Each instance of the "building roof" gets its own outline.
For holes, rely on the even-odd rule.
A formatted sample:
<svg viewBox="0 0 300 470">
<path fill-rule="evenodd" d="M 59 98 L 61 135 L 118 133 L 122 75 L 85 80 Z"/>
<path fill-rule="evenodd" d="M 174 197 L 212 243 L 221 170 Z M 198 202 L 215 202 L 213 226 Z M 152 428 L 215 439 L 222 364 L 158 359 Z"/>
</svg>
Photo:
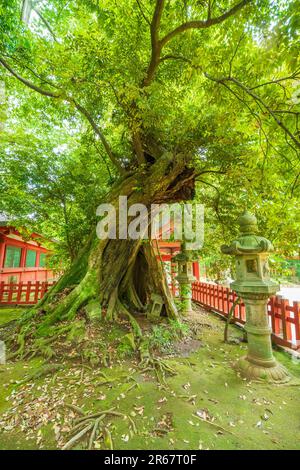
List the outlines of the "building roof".
<svg viewBox="0 0 300 470">
<path fill-rule="evenodd" d="M 53 238 L 46 237 L 45 235 L 36 232 L 32 232 L 30 235 L 30 238 L 33 239 L 38 239 L 38 238 L 49 241 L 53 243 L 59 243 L 59 241 Z M 22 235 L 12 223 L 1 219 L 2 214 L 0 214 L 0 229 L 1 231 L 1 227 L 5 227 L 8 229 L 15 230 L 13 231 L 17 232 L 21 237 Z"/>
</svg>

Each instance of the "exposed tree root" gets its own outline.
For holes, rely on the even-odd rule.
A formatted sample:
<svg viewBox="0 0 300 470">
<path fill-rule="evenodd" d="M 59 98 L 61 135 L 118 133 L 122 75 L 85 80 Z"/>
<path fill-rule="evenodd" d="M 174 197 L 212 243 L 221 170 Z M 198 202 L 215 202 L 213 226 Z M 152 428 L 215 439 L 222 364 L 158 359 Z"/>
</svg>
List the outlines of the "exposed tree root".
<svg viewBox="0 0 300 470">
<path fill-rule="evenodd" d="M 19 385 L 24 384 L 30 381 L 45 377 L 50 374 L 56 373 L 64 367 L 60 364 L 44 364 L 33 373 L 26 376 L 23 380 L 19 382 L 14 382 Z"/>
<path fill-rule="evenodd" d="M 95 440 L 101 438 L 106 449 L 113 450 L 113 442 L 111 434 L 108 428 L 104 425 L 101 424 L 105 418 L 109 416 L 120 417 L 129 421 L 132 432 L 137 434 L 137 429 L 133 419 L 129 416 L 117 411 L 113 408 L 90 414 L 85 414 L 78 419 L 74 421 L 74 426 L 70 432 L 71 437 L 67 443 L 63 446 L 62 450 L 66 450 L 70 449 L 89 433 L 90 434 L 87 447 L 90 451 L 93 447 Z M 78 410 L 78 414 L 82 414 L 82 410 Z"/>
<path fill-rule="evenodd" d="M 197 418 L 202 422 L 207 424 L 213 427 L 214 427 L 223 433 L 227 433 L 236 436 L 234 437 L 239 437 L 231 431 L 211 421 L 204 419 L 199 416 L 195 414 L 193 415 L 196 419 Z"/>
<path fill-rule="evenodd" d="M 65 403 L 63 406 L 72 410 L 73 411 L 74 411 L 82 416 L 85 416 L 85 412 L 79 407 L 75 405 L 71 404 Z"/>
<path fill-rule="evenodd" d="M 169 374 L 169 376 L 173 376 L 177 375 L 177 372 L 164 361 L 163 359 L 152 356 L 151 356 L 147 359 L 143 360 L 140 364 L 141 370 L 142 368 L 142 373 L 145 373 L 149 371 L 153 371 L 155 374 L 158 381 L 162 386 L 167 387 L 168 387 L 168 385 L 166 381 L 166 378 Z"/>
</svg>

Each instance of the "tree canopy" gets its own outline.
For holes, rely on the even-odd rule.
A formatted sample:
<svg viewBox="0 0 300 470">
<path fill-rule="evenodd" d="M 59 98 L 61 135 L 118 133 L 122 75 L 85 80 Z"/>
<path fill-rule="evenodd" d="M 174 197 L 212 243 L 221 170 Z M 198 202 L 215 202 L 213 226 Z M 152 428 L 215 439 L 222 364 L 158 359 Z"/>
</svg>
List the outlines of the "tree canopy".
<svg viewBox="0 0 300 470">
<path fill-rule="evenodd" d="M 34 1 L 2 0 L 0 8 L 0 72 L 5 91 L 2 109 L 1 156 L 3 160 L 3 181 L 4 211 L 11 215 L 36 221 L 46 218 L 64 240 L 71 258 L 94 222 L 95 207 L 113 181 L 121 175 L 142 172 L 165 152 L 181 154 L 197 169 L 197 199 L 207 205 L 207 249 L 215 250 L 217 242 L 234 234 L 233 222 L 238 212 L 246 207 L 258 212 L 266 234 L 279 243 L 282 250 L 294 250 L 299 243 L 299 212 L 298 205 L 300 182 L 299 150 L 300 138 L 298 123 L 300 98 L 299 29 L 300 15 L 298 1 L 239 1 L 120 0 Z M 62 219 L 64 228 L 59 229 Z"/>
</svg>

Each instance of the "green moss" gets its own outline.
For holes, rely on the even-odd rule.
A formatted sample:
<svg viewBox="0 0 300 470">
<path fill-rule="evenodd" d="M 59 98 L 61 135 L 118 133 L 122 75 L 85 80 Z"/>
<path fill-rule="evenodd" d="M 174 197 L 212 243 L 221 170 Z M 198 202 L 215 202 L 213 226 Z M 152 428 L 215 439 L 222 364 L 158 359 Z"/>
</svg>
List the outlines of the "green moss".
<svg viewBox="0 0 300 470">
<path fill-rule="evenodd" d="M 172 352 L 174 342 L 179 340 L 188 334 L 189 330 L 188 325 L 176 320 L 171 319 L 167 323 L 163 323 L 159 325 L 154 325 L 149 336 L 149 345 L 151 349 L 157 350 L 161 352 Z"/>
<path fill-rule="evenodd" d="M 137 435 L 131 432 L 129 420 L 111 416 L 105 423 L 109 423 L 115 449 L 237 449 L 300 449 L 300 387 L 248 383 L 237 376 L 231 366 L 234 361 L 246 353 L 246 344 L 236 345 L 224 344 L 222 340 L 224 323 L 211 315 L 201 326 L 199 333 L 203 346 L 187 358 L 170 358 L 166 361 L 177 371 L 177 375 L 167 378 L 168 390 L 159 386 L 152 372 L 141 373 L 134 358 L 119 362 L 112 367 L 92 370 L 77 368 L 58 371 L 55 377 L 40 378 L 33 383 L 27 398 L 29 402 L 42 396 L 45 391 L 56 400 L 67 390 L 66 401 L 75 403 L 86 411 L 96 411 L 114 407 L 119 411 L 132 417 L 138 429 Z M 12 406 L 17 406 L 19 414 L 23 404 L 14 404 L 6 399 L 16 385 L 10 382 L 24 378 L 24 372 L 31 373 L 40 366 L 41 361 L 33 360 L 27 363 L 23 361 L 2 367 L 0 375 L 0 414 Z M 0 448 L 8 449 L 21 448 L 37 448 L 36 439 L 26 440 L 25 434 L 17 430 L 0 433 Z M 276 358 L 286 366 L 295 377 L 300 379 L 300 364 L 284 353 L 275 351 Z M 52 422 L 42 426 L 44 448 L 56 448 Z M 115 341 L 125 333 L 118 326 L 108 325 L 105 338 Z M 200 410 L 205 410 L 219 428 L 194 416 Z M 230 326 L 230 336 L 241 337 L 241 332 Z M 63 409 L 55 419 L 61 422 L 63 417 L 68 415 Z M 77 449 L 85 446 L 85 442 L 77 444 Z M 21 390 L 21 385 L 16 389 Z"/>
<path fill-rule="evenodd" d="M 85 310 L 90 321 L 100 321 L 101 319 L 102 314 L 100 302 L 98 301 L 93 300 L 86 305 Z"/>
<path fill-rule="evenodd" d="M 19 319 L 26 310 L 25 308 L 20 307 L 10 308 L 0 307 L 0 325 L 2 325 L 9 322 L 13 320 Z"/>
</svg>

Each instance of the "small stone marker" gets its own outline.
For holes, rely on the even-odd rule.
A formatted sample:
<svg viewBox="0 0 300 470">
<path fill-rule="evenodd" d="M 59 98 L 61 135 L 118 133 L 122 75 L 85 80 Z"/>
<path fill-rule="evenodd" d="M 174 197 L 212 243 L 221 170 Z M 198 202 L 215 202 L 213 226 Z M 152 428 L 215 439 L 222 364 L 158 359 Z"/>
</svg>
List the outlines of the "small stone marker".
<svg viewBox="0 0 300 470">
<path fill-rule="evenodd" d="M 6 364 L 6 350 L 5 343 L 2 341 L 0 341 L 0 365 L 2 365 Z"/>
<path fill-rule="evenodd" d="M 159 319 L 163 305 L 163 300 L 161 296 L 156 294 L 152 294 L 151 297 L 151 301 L 150 307 L 147 314 L 147 318 L 150 320 L 155 320 Z"/>
</svg>

